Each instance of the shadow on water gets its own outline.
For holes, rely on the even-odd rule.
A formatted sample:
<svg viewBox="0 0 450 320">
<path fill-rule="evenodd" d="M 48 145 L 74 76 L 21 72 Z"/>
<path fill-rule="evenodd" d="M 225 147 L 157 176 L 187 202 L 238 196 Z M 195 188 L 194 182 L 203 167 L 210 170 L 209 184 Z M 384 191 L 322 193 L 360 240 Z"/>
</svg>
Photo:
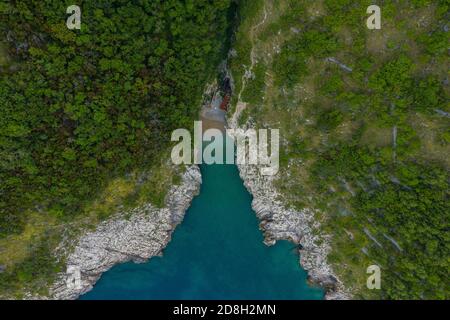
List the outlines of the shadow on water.
<svg viewBox="0 0 450 320">
<path fill-rule="evenodd" d="M 96 299 L 267 299 L 323 299 L 323 293 L 321 289 L 308 286 L 306 280 L 306 273 L 299 265 L 299 258 L 291 243 L 283 241 L 272 247 L 268 247 L 263 244 L 263 237 L 258 227 L 258 221 L 251 207 L 252 198 L 243 185 L 236 165 L 201 165 L 203 181 L 200 195 L 194 199 L 183 221 L 174 232 L 172 240 L 165 250 L 163 257 L 155 257 L 145 264 L 126 263 L 115 267 L 104 274 L 92 291 L 80 298 L 85 300 Z"/>
</svg>

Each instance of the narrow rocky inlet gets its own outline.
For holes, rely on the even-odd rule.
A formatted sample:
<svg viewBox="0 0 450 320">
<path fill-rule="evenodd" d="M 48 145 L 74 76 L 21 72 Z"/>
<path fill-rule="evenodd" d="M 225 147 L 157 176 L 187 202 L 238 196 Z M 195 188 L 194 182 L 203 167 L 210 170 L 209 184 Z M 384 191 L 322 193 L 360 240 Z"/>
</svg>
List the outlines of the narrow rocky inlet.
<svg viewBox="0 0 450 320">
<path fill-rule="evenodd" d="M 95 256 L 84 269 L 97 270 L 93 272 L 83 272 L 90 281 L 84 282 L 85 288 L 81 299 L 269 299 L 322 299 L 323 291 L 308 284 L 307 275 L 298 264 L 298 253 L 295 249 L 299 241 L 298 237 L 289 237 L 289 231 L 282 233 L 283 224 L 278 230 L 263 228 L 267 221 L 249 192 L 255 192 L 245 180 L 247 190 L 243 185 L 236 165 L 200 165 L 203 183 L 198 196 L 191 198 L 196 188 L 187 189 L 185 183 L 193 183 L 196 187 L 199 181 L 197 167 L 192 167 L 185 173 L 182 187 L 172 189 L 175 196 L 169 197 L 169 210 L 155 211 L 150 209 L 153 223 L 142 223 L 146 214 L 141 212 L 133 215 L 130 224 L 122 220 L 113 222 L 82 239 L 70 261 L 83 260 L 87 257 Z M 209 86 L 206 92 L 201 117 L 204 131 L 212 128 L 224 131 L 226 125 L 226 110 L 228 106 L 223 104 L 229 79 L 225 78 L 222 84 Z M 287 221 L 288 229 L 294 233 L 302 233 L 305 229 L 302 218 L 292 225 L 292 219 Z M 116 231 L 123 230 L 124 236 L 108 237 L 108 230 Z M 110 268 L 112 264 L 119 264 L 102 275 L 92 291 L 87 292 L 100 277 L 100 272 Z M 189 192 L 182 204 L 177 204 L 181 192 Z M 182 222 L 171 236 L 175 224 L 165 221 L 169 216 L 172 222 Z M 63 288 L 61 292 L 56 291 L 59 298 L 68 293 Z M 184 211 L 191 200 L 191 204 L 183 220 Z M 262 221 L 260 225 L 264 235 L 258 228 L 258 217 Z M 144 262 L 143 264 L 123 263 L 130 260 L 134 262 Z M 269 234 L 277 240 L 292 240 L 277 242 Z M 101 238 L 110 240 L 97 241 Z"/>
<path fill-rule="evenodd" d="M 182 222 L 176 229 L 161 256 L 155 256 L 144 264 L 127 263 L 118 265 L 103 274 L 92 290 L 80 298 L 84 300 L 111 299 L 142 299 L 151 300 L 168 299 L 183 300 L 212 299 L 216 300 L 241 299 L 322 299 L 324 294 L 320 288 L 309 286 L 307 279 L 307 275 L 298 264 L 298 253 L 295 245 L 287 241 L 282 241 L 271 247 L 264 244 L 264 237 L 258 227 L 259 222 L 251 206 L 252 197 L 245 188 L 235 165 L 218 164 L 210 165 L 202 164 L 200 168 L 203 182 L 198 196 L 194 198 Z"/>
</svg>

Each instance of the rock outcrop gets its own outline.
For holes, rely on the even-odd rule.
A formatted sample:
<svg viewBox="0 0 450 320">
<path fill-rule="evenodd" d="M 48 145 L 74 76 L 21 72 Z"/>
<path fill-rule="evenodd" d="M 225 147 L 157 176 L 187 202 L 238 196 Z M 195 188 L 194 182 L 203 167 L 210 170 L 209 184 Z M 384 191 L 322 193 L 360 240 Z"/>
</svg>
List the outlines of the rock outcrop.
<svg viewBox="0 0 450 320">
<path fill-rule="evenodd" d="M 264 235 L 266 245 L 273 245 L 279 240 L 288 240 L 298 245 L 300 256 L 300 264 L 308 273 L 308 279 L 311 284 L 318 285 L 326 290 L 325 298 L 329 300 L 341 300 L 350 299 L 350 295 L 334 273 L 331 267 L 327 262 L 327 257 L 331 248 L 329 244 L 331 240 L 326 235 L 320 234 L 320 224 L 314 217 L 314 211 L 310 209 L 306 209 L 299 211 L 289 208 L 282 203 L 282 197 L 277 191 L 272 182 L 277 176 L 265 176 L 261 174 L 260 167 L 256 165 L 238 165 L 241 177 L 247 190 L 253 195 L 252 207 L 256 214 L 260 220 L 260 228 Z M 230 121 L 229 125 L 231 129 L 236 129 L 237 121 Z"/>
<path fill-rule="evenodd" d="M 74 250 L 67 257 L 67 270 L 59 275 L 57 281 L 50 291 L 52 299 L 74 299 L 91 290 L 93 286 L 103 273 L 115 265 L 129 261 L 140 263 L 145 262 L 152 257 L 160 255 L 171 239 L 171 235 L 175 228 L 183 219 L 185 213 L 194 197 L 199 193 L 201 182 L 201 175 L 198 166 L 189 166 L 183 175 L 181 185 L 171 187 L 166 200 L 166 208 L 158 209 L 150 204 L 145 205 L 130 212 L 116 214 L 113 218 L 100 224 L 95 231 L 87 233 L 78 240 Z"/>
</svg>

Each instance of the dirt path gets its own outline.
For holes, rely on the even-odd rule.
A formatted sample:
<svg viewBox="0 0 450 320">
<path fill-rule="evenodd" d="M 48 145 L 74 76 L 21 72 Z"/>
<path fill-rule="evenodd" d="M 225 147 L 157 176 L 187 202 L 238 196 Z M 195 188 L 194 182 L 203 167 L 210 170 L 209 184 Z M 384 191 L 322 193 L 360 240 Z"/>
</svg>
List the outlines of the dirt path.
<svg viewBox="0 0 450 320">
<path fill-rule="evenodd" d="M 241 82 L 242 80 L 242 86 L 240 91 L 238 95 L 238 99 L 235 111 L 231 119 L 230 123 L 231 127 L 237 128 L 238 120 L 241 114 L 245 109 L 248 103 L 243 102 L 241 98 L 242 94 L 246 88 L 247 82 L 250 76 L 253 72 L 253 69 L 256 63 L 255 44 L 255 35 L 259 28 L 265 24 L 267 20 L 268 14 L 267 7 L 265 3 L 264 8 L 264 15 L 262 20 L 257 24 L 252 27 L 250 33 L 250 37 L 252 48 L 250 55 L 251 63 L 250 67 L 246 71 L 242 77 Z"/>
</svg>

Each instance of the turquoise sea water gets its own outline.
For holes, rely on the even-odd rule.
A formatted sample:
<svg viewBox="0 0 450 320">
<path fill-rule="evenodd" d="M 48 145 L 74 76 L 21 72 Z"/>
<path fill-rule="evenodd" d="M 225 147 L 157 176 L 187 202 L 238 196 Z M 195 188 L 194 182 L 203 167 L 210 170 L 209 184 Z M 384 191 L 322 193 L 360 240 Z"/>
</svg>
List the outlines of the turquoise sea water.
<svg viewBox="0 0 450 320">
<path fill-rule="evenodd" d="M 251 196 L 244 187 L 238 173 L 237 167 L 233 165 L 201 165 L 203 182 L 199 196 L 195 198 L 183 221 L 174 232 L 172 240 L 165 250 L 163 257 L 155 257 L 145 264 L 126 263 L 115 267 L 104 274 L 95 286 L 93 290 L 80 298 L 84 300 L 107 299 L 239 299 L 323 299 L 322 289 L 309 287 L 306 282 L 306 274 L 299 264 L 299 258 L 294 245 L 288 242 L 281 242 L 270 248 L 263 244 L 263 237 L 258 227 L 258 221 L 251 207 Z"/>
</svg>

